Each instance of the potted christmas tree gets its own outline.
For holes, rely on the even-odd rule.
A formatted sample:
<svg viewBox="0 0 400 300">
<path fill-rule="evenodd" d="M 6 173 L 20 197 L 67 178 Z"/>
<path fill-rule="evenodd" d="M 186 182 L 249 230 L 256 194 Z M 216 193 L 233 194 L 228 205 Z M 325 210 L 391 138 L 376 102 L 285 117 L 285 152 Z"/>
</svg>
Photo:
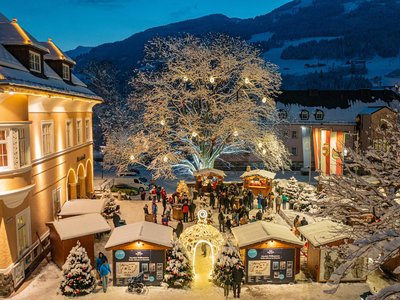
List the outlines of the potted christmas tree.
<svg viewBox="0 0 400 300">
<path fill-rule="evenodd" d="M 63 277 L 60 285 L 60 289 L 61 293 L 65 296 L 74 297 L 86 295 L 92 292 L 95 287 L 96 283 L 96 279 L 92 273 L 92 269 L 91 265 L 90 260 L 85 249 L 81 246 L 79 240 L 76 246 L 72 248 L 62 269 Z"/>
<path fill-rule="evenodd" d="M 245 268 L 241 259 L 239 250 L 229 239 L 221 249 L 214 266 L 213 275 L 213 280 L 215 284 L 219 286 L 223 286 L 226 276 L 231 276 L 233 268 L 238 262 L 243 269 Z"/>
<path fill-rule="evenodd" d="M 189 288 L 192 280 L 192 271 L 189 259 L 185 250 L 181 245 L 179 241 L 174 241 L 172 250 L 168 252 L 167 257 L 167 264 L 163 281 L 171 288 Z"/>
</svg>

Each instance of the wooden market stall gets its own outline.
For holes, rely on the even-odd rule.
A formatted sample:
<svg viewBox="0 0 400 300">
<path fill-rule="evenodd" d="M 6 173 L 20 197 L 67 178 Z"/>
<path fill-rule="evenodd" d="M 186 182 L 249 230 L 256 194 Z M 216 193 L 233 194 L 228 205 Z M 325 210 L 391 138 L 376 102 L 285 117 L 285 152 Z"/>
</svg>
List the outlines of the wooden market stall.
<svg viewBox="0 0 400 300">
<path fill-rule="evenodd" d="M 240 249 L 241 256 L 244 262 L 246 270 L 246 283 L 251 284 L 264 284 L 271 283 L 280 284 L 293 282 L 296 274 L 300 272 L 300 250 L 304 244 L 292 232 L 287 226 L 263 221 L 256 222 L 232 228 L 232 232 Z"/>
<path fill-rule="evenodd" d="M 106 199 L 78 199 L 74 200 L 66 201 L 60 211 L 58 216 L 63 218 L 80 215 L 90 214 L 94 213 L 101 214 L 103 211 Z"/>
<path fill-rule="evenodd" d="M 137 275 L 143 271 L 145 276 L 143 277 L 145 285 L 160 285 L 163 279 L 166 265 L 166 251 L 172 249 L 173 229 L 170 227 L 150 222 L 142 221 L 115 228 L 105 246 L 105 250 L 112 250 L 112 263 L 113 271 L 112 273 L 114 285 L 119 286 L 126 286 L 128 279 Z"/>
<path fill-rule="evenodd" d="M 307 267 L 313 279 L 319 282 L 324 282 L 328 281 L 331 275 L 338 266 L 342 264 L 343 260 L 338 254 L 337 247 L 349 242 L 348 236 L 346 233 L 348 226 L 333 222 L 329 220 L 323 220 L 323 221 L 303 226 L 298 227 L 299 232 L 305 237 L 308 242 L 307 251 Z M 366 267 L 367 261 L 361 257 L 348 273 L 341 281 L 361 281 L 366 280 Z"/>
<path fill-rule="evenodd" d="M 88 214 L 57 220 L 46 224 L 50 230 L 51 252 L 52 259 L 58 267 L 62 268 L 71 250 L 77 243 L 78 240 L 83 248 L 85 248 L 93 266 L 95 262 L 94 249 L 94 235 L 98 233 L 106 232 L 111 230 L 111 228 L 105 219 L 99 214 Z"/>
<path fill-rule="evenodd" d="M 196 180 L 196 189 L 200 191 L 200 187 L 204 192 L 207 192 L 207 187 L 210 182 L 212 187 L 215 191 L 217 185 L 223 183 L 223 180 L 226 175 L 223 171 L 216 169 L 209 168 L 205 169 L 199 170 L 193 173 Z"/>
<path fill-rule="evenodd" d="M 268 195 L 272 190 L 272 182 L 276 175 L 276 173 L 264 170 L 257 169 L 255 170 L 250 170 L 245 172 L 240 176 L 243 180 L 243 188 L 252 190 L 253 194 L 257 195 L 261 192 L 264 197 Z"/>
</svg>

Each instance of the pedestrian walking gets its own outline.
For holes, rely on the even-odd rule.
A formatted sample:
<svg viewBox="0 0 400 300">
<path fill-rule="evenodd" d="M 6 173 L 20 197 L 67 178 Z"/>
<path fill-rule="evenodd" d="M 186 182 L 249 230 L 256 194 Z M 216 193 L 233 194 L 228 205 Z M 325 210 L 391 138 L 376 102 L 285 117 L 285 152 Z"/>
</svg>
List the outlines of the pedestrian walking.
<svg viewBox="0 0 400 300">
<path fill-rule="evenodd" d="M 256 219 L 258 220 L 262 220 L 263 214 L 260 209 L 256 214 Z"/>
<path fill-rule="evenodd" d="M 244 272 L 242 268 L 238 262 L 233 269 L 232 272 L 232 282 L 233 286 L 234 298 L 240 298 L 241 287 L 242 279 L 243 281 Z"/>
<path fill-rule="evenodd" d="M 229 293 L 230 287 L 232 283 L 232 280 L 230 274 L 225 274 L 224 283 L 224 295 L 227 299 L 229 297 Z"/>
<path fill-rule="evenodd" d="M 103 292 L 106 293 L 108 286 L 108 277 L 111 272 L 110 266 L 106 257 L 103 260 L 103 263 L 100 268 L 100 276 L 102 284 Z"/>
<path fill-rule="evenodd" d="M 215 196 L 214 192 L 211 192 L 210 195 L 210 208 L 211 206 L 214 210 L 215 206 Z"/>
<path fill-rule="evenodd" d="M 188 222 L 189 206 L 187 203 L 187 201 L 185 201 L 182 207 L 183 217 L 183 222 L 186 223 Z"/>
<path fill-rule="evenodd" d="M 194 216 L 196 208 L 196 205 L 193 200 L 190 202 L 189 209 L 189 213 L 190 221 L 193 222 L 195 218 Z"/>
<path fill-rule="evenodd" d="M 262 201 L 264 197 L 263 196 L 261 192 L 260 192 L 257 198 L 257 201 L 258 209 L 262 209 Z"/>
<path fill-rule="evenodd" d="M 282 199 L 283 209 L 287 210 L 286 209 L 286 207 L 288 200 L 289 202 L 288 196 L 285 194 L 282 195 Z"/>
<path fill-rule="evenodd" d="M 263 197 L 261 201 L 262 214 L 263 213 L 265 213 L 267 208 L 267 201 L 266 197 Z"/>
<path fill-rule="evenodd" d="M 179 220 L 179 221 L 176 227 L 175 232 L 177 236 L 177 238 L 179 238 L 183 231 L 183 225 L 182 220 Z"/>
<path fill-rule="evenodd" d="M 101 265 L 102 267 L 103 261 L 104 259 L 108 259 L 107 258 L 102 252 L 99 252 L 98 257 L 96 259 L 96 271 L 98 279 L 101 280 L 100 271 Z"/>
<path fill-rule="evenodd" d="M 308 225 L 308 222 L 304 216 L 303 218 L 300 222 L 300 226 L 304 226 Z M 303 242 L 305 240 L 304 236 L 300 234 L 300 237 Z"/>
<path fill-rule="evenodd" d="M 276 212 L 278 215 L 280 212 L 281 206 L 283 201 L 282 196 L 282 194 L 279 194 L 276 198 L 275 200 Z"/>
<path fill-rule="evenodd" d="M 219 228 L 220 232 L 225 232 L 225 218 L 223 213 L 221 209 L 220 209 L 218 217 L 219 224 Z"/>
<path fill-rule="evenodd" d="M 230 219 L 229 220 L 229 216 L 227 216 L 226 219 L 226 223 L 225 224 L 229 232 L 230 230 L 231 232 L 232 223 Z"/>
</svg>

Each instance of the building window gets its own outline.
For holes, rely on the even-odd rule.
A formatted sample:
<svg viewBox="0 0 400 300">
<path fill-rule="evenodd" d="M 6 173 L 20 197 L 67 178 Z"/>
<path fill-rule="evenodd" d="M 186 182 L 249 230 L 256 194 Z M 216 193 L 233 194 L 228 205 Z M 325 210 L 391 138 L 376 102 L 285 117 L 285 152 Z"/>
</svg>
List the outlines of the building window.
<svg viewBox="0 0 400 300">
<path fill-rule="evenodd" d="M 53 215 L 55 220 L 58 219 L 58 214 L 60 213 L 61 209 L 61 188 L 56 188 L 58 189 L 53 190 Z"/>
<path fill-rule="evenodd" d="M 76 122 L 77 140 L 77 144 L 81 144 L 82 142 L 82 120 L 77 120 Z"/>
<path fill-rule="evenodd" d="M 68 148 L 73 146 L 73 129 L 72 122 L 71 120 L 67 120 L 66 123 L 66 147 Z"/>
<path fill-rule="evenodd" d="M 302 110 L 300 114 L 300 119 L 303 120 L 308 120 L 309 118 L 309 112 L 306 110 Z"/>
<path fill-rule="evenodd" d="M 39 53 L 33 51 L 29 51 L 29 62 L 30 70 L 36 72 L 41 73 L 41 57 Z"/>
<path fill-rule="evenodd" d="M 1 129 L 0 132 L 0 168 L 6 168 L 9 166 L 8 151 L 8 131 L 4 129 Z"/>
<path fill-rule="evenodd" d="M 21 255 L 27 249 L 28 249 L 31 243 L 31 234 L 30 213 L 30 209 L 28 208 L 20 212 L 17 216 L 16 214 L 16 219 L 17 241 L 17 251 L 18 255 Z"/>
<path fill-rule="evenodd" d="M 315 120 L 323 120 L 324 118 L 324 112 L 321 110 L 316 110 L 315 115 Z"/>
<path fill-rule="evenodd" d="M 297 131 L 292 131 L 292 135 L 291 133 L 292 139 L 297 139 Z"/>
<path fill-rule="evenodd" d="M 287 119 L 287 117 L 288 115 L 286 110 L 282 109 L 281 109 L 278 111 L 278 115 L 279 119 Z"/>
<path fill-rule="evenodd" d="M 291 147 L 291 153 L 293 156 L 297 156 L 297 148 L 295 147 Z"/>
<path fill-rule="evenodd" d="M 27 145 L 29 142 L 27 139 L 26 132 L 24 128 L 20 128 L 22 129 L 18 129 L 18 138 L 19 158 L 19 163 L 20 167 L 22 167 L 29 164 L 28 149 Z"/>
<path fill-rule="evenodd" d="M 70 81 L 70 67 L 68 65 L 64 64 L 62 64 L 62 75 L 64 80 Z"/>
<path fill-rule="evenodd" d="M 43 122 L 42 125 L 42 155 L 46 155 L 51 153 L 54 151 L 53 148 L 53 122 Z"/>
<path fill-rule="evenodd" d="M 91 141 L 91 136 L 90 125 L 90 121 L 89 119 L 85 119 L 85 135 L 86 141 Z"/>
</svg>

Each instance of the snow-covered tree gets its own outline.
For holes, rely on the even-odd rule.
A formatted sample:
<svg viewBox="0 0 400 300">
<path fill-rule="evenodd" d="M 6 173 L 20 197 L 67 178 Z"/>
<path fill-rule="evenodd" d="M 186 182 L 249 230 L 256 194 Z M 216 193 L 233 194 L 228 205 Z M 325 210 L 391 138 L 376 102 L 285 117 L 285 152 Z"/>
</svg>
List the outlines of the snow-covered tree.
<svg viewBox="0 0 400 300">
<path fill-rule="evenodd" d="M 167 253 L 167 263 L 165 271 L 164 280 L 163 280 L 169 287 L 174 288 L 186 288 L 190 286 L 192 279 L 192 268 L 185 249 L 182 246 L 179 241 L 173 241 L 173 249 Z"/>
<path fill-rule="evenodd" d="M 205 168 L 213 168 L 216 160 L 223 154 L 251 152 L 260 157 L 268 169 L 277 170 L 288 166 L 288 153 L 278 135 L 279 130 L 277 126 L 280 122 L 273 98 L 279 93 L 281 79 L 276 66 L 264 61 L 258 50 L 241 40 L 223 35 L 215 35 L 202 38 L 187 35 L 179 38 L 156 38 L 145 47 L 144 66 L 137 70 L 131 82 L 133 90 L 131 98 L 131 108 L 137 117 L 122 126 L 110 126 L 106 132 L 106 163 L 125 169 L 129 163 L 145 164 L 155 177 L 174 177 L 174 170 L 190 172 Z"/>
<path fill-rule="evenodd" d="M 368 267 L 372 270 L 377 268 L 383 263 L 398 253 L 400 249 L 400 202 L 397 198 L 400 187 L 400 131 L 398 125 L 382 120 L 381 126 L 374 134 L 374 146 L 366 151 L 359 151 L 356 142 L 356 150 L 349 149 L 349 163 L 344 164 L 345 176 L 333 176 L 323 181 L 328 197 L 318 201 L 323 209 L 320 214 L 341 222 L 352 224 L 349 236 L 355 241 L 342 249 L 346 255 L 346 262 L 336 270 L 331 278 L 337 284 L 345 272 L 353 266 L 360 257 L 369 258 L 372 263 Z M 400 285 L 389 287 L 381 293 L 400 296 Z"/>
<path fill-rule="evenodd" d="M 117 205 L 115 199 L 112 194 L 111 191 L 107 190 L 103 193 L 101 200 L 105 200 L 104 208 L 102 214 L 105 218 L 111 218 L 113 215 L 117 210 Z"/>
<path fill-rule="evenodd" d="M 318 198 L 315 192 L 315 188 L 314 187 L 310 185 L 306 185 L 301 191 L 297 198 L 297 202 L 296 200 L 293 207 L 295 210 L 304 211 L 309 211 L 315 204 L 316 199 Z"/>
<path fill-rule="evenodd" d="M 189 197 L 190 195 L 189 189 L 185 181 L 186 180 L 180 180 L 178 183 L 176 191 L 177 192 L 182 196 L 185 194 Z"/>
<path fill-rule="evenodd" d="M 93 274 L 90 260 L 85 249 L 81 246 L 79 240 L 76 246 L 72 248 L 69 254 L 65 263 L 62 268 L 63 277 L 60 285 L 60 289 L 61 293 L 65 296 L 74 297 L 86 295 L 92 292 L 96 284 L 96 280 Z"/>
<path fill-rule="evenodd" d="M 286 188 L 284 188 L 284 192 L 288 197 L 292 207 L 293 203 L 294 204 L 298 197 L 300 192 L 300 188 L 298 182 L 296 178 L 292 176 L 287 183 Z"/>
<path fill-rule="evenodd" d="M 217 258 L 216 262 L 214 266 L 213 275 L 213 280 L 215 284 L 219 286 L 223 286 L 225 278 L 225 276 L 231 276 L 233 267 L 239 262 L 240 266 L 244 269 L 244 265 L 241 259 L 240 254 L 238 247 L 233 244 L 231 240 L 227 240 L 224 246 L 222 246 Z"/>
</svg>

